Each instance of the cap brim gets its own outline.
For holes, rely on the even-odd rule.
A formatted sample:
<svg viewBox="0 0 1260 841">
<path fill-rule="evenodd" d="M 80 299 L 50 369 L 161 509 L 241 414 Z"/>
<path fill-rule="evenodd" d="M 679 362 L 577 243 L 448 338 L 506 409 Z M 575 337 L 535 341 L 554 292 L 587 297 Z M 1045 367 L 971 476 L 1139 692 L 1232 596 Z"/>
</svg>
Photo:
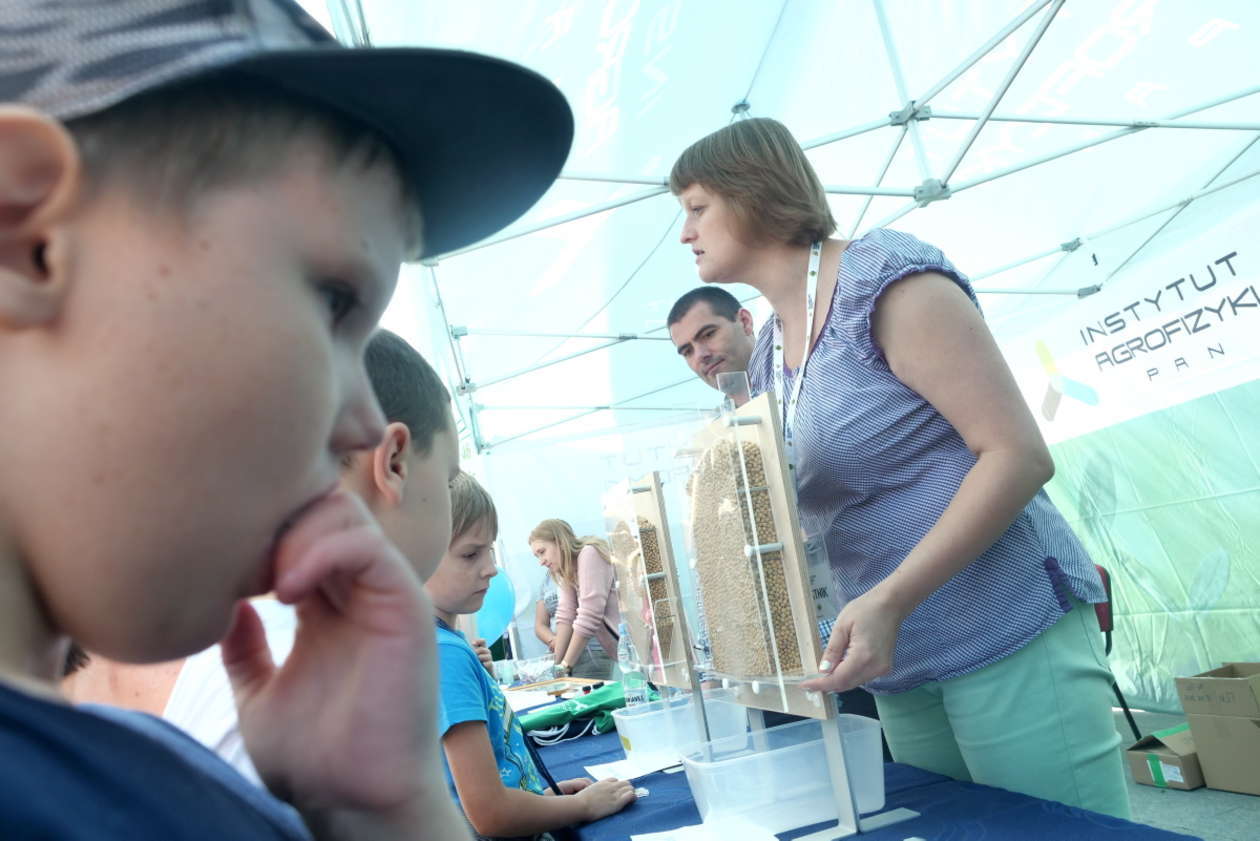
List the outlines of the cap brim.
<svg viewBox="0 0 1260 841">
<path fill-rule="evenodd" d="M 419 257 L 434 257 L 475 243 L 503 229 L 530 209 L 555 180 L 568 155 L 573 135 L 573 115 L 562 93 L 541 75 L 503 60 L 466 52 L 420 48 L 354 49 L 327 48 L 262 53 L 229 65 L 236 70 L 263 77 L 297 94 L 323 102 L 379 130 L 397 150 L 421 207 L 424 237 Z"/>
</svg>

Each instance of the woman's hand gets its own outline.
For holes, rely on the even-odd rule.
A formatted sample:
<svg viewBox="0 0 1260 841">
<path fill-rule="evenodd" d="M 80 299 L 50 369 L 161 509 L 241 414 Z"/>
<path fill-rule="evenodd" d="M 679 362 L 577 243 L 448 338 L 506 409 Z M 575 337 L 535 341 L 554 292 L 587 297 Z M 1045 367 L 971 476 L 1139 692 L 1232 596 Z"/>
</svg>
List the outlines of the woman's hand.
<svg viewBox="0 0 1260 841">
<path fill-rule="evenodd" d="M 885 597 L 881 589 L 877 587 L 851 601 L 840 611 L 819 667 L 820 676 L 802 683 L 802 688 L 813 691 L 844 692 L 889 672 L 893 664 L 893 654 L 898 633 L 907 613 Z"/>
</svg>

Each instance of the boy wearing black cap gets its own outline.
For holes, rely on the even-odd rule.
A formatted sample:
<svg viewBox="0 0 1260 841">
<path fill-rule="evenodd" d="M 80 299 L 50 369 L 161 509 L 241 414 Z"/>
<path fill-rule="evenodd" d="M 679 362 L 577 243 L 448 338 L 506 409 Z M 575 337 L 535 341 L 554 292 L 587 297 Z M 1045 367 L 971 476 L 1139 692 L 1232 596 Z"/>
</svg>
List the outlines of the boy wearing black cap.
<svg viewBox="0 0 1260 841">
<path fill-rule="evenodd" d="M 384 425 L 363 368 L 363 351 L 406 256 L 441 254 L 485 236 L 522 214 L 557 174 L 571 138 L 571 117 L 558 91 L 534 75 L 492 59 L 435 50 L 341 50 L 289 0 L 139 0 L 85 4 L 6 0 L 0 13 L 0 176 L 0 583 L 0 836 L 10 838 L 301 838 L 458 838 L 460 821 L 447 800 L 434 741 L 433 615 L 413 573 L 356 500 L 336 490 L 340 460 L 379 443 Z M 183 656 L 219 639 L 237 699 L 242 729 L 261 776 L 303 819 L 254 791 L 208 753 L 152 718 L 74 710 L 55 695 L 68 635 L 113 660 L 148 662 Z M 299 609 L 300 626 L 290 658 L 274 668 L 257 617 L 241 600 L 270 590 Z"/>
</svg>

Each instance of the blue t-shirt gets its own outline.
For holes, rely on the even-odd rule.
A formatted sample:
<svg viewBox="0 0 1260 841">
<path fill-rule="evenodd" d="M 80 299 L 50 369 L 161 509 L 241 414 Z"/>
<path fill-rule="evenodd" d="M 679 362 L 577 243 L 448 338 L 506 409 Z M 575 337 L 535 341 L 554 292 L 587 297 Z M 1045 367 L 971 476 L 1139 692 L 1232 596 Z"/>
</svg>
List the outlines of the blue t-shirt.
<svg viewBox="0 0 1260 841">
<path fill-rule="evenodd" d="M 296 812 L 244 778 L 209 750 L 162 719 L 114 708 L 82 709 L 34 697 L 0 685 L 0 837 L 7 841 L 55 839 L 59 841 L 189 841 L 212 838 L 239 841 L 308 841 L 310 837 Z"/>
<path fill-rule="evenodd" d="M 543 795 L 545 787 L 525 744 L 523 731 L 501 690 L 491 679 L 462 633 L 438 627 L 437 638 L 440 674 L 439 730 L 444 735 L 452 726 L 469 721 L 484 722 L 503 785 Z M 443 761 L 445 775 L 452 794 L 458 801 L 458 795 L 444 754 Z"/>
</svg>

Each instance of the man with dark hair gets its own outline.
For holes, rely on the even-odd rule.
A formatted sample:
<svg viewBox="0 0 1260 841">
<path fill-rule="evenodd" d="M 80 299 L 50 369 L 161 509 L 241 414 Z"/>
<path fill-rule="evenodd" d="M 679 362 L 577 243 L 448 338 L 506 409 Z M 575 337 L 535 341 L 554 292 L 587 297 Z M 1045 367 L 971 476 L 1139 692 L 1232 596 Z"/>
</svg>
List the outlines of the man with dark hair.
<svg viewBox="0 0 1260 841">
<path fill-rule="evenodd" d="M 755 346 L 755 335 L 751 313 L 730 293 L 717 286 L 702 286 L 688 292 L 676 301 L 668 315 L 667 326 L 678 353 L 695 373 L 711 387 L 717 388 L 717 377 L 719 373 L 745 371 Z M 748 399 L 746 394 L 736 398 L 737 405 Z"/>
</svg>

